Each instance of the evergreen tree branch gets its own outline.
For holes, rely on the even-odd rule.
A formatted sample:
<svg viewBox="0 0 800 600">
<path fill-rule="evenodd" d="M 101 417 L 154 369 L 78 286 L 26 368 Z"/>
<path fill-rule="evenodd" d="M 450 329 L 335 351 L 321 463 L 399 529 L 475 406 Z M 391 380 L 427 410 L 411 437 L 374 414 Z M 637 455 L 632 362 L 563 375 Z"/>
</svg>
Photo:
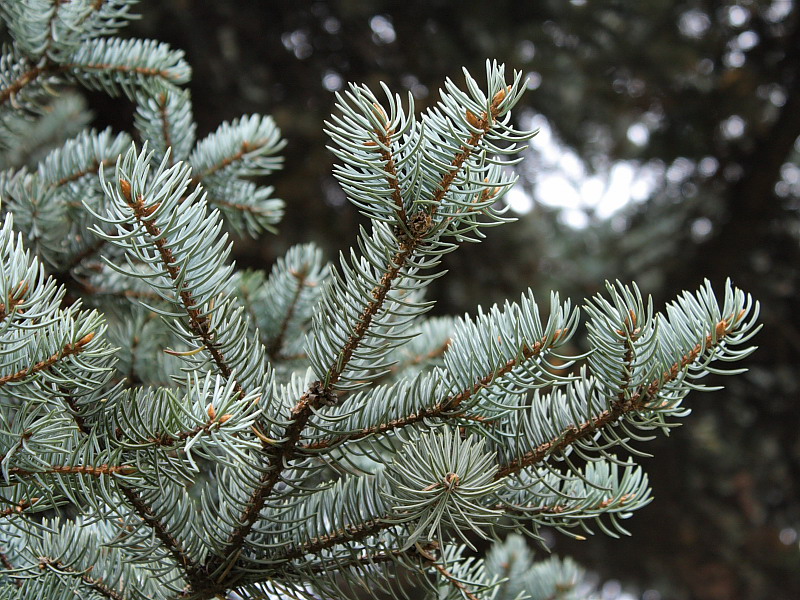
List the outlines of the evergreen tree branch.
<svg viewBox="0 0 800 600">
<path fill-rule="evenodd" d="M 740 320 L 743 314 L 716 322 L 714 335 L 708 334 L 703 343 L 697 343 L 689 352 L 685 354 L 658 378 L 647 385 L 641 386 L 627 398 L 622 394 L 613 401 L 609 409 L 603 411 L 598 415 L 579 424 L 570 426 L 555 437 L 522 456 L 500 467 L 495 474 L 495 479 L 500 479 L 519 472 L 524 468 L 536 465 L 548 457 L 564 450 L 575 443 L 592 435 L 600 429 L 614 424 L 627 414 L 661 408 L 652 404 L 662 387 L 675 380 L 679 374 L 697 359 L 705 349 L 712 348 L 718 345 L 730 331 L 732 325 Z M 630 350 L 626 350 L 626 356 L 630 358 L 629 354 Z"/>
<path fill-rule="evenodd" d="M 132 210 L 137 221 L 141 224 L 151 237 L 166 270 L 175 285 L 189 319 L 189 327 L 191 331 L 202 343 L 206 350 L 225 379 L 231 379 L 233 371 L 215 342 L 216 337 L 208 317 L 201 312 L 190 290 L 177 284 L 180 280 L 181 271 L 159 227 L 154 224 L 152 220 L 146 219 L 152 210 L 144 205 L 144 199 L 140 196 L 134 199 L 132 195 L 130 182 L 120 179 L 120 186 L 123 196 Z M 244 398 L 246 394 L 238 381 L 233 384 L 237 392 Z"/>
<path fill-rule="evenodd" d="M 285 312 L 281 321 L 277 335 L 273 339 L 267 347 L 267 353 L 271 360 L 282 358 L 281 351 L 289 324 L 294 315 L 299 300 L 306 282 L 307 272 L 299 271 L 292 271 L 291 274 L 297 281 L 297 287 Z"/>
<path fill-rule="evenodd" d="M 48 568 L 59 575 L 65 575 L 78 578 L 87 586 L 100 596 L 113 600 L 126 600 L 126 596 L 104 583 L 102 578 L 92 578 L 89 573 L 92 571 L 92 567 L 84 571 L 80 571 L 64 564 L 57 559 L 49 557 L 43 556 L 39 558 L 38 567 L 43 570 Z"/>
<path fill-rule="evenodd" d="M 399 247 L 376 287 L 371 292 L 372 299 L 364 308 L 357 324 L 342 348 L 337 361 L 329 366 L 324 382 L 314 382 L 292 409 L 291 418 L 284 432 L 282 445 L 268 448 L 268 469 L 261 478 L 258 486 L 252 493 L 240 520 L 241 525 L 231 535 L 221 556 L 237 556 L 239 550 L 252 529 L 267 498 L 271 494 L 283 471 L 295 455 L 301 434 L 314 411 L 325 405 L 335 402 L 335 386 L 367 332 L 374 318 L 383 305 L 394 282 L 433 227 L 431 215 L 435 213 L 437 204 L 442 200 L 465 163 L 474 151 L 478 143 L 489 131 L 499 111 L 499 106 L 505 96 L 505 90 L 500 90 L 493 99 L 489 117 L 484 113 L 478 123 L 478 131 L 473 133 L 453 160 L 450 169 L 442 179 L 432 199 L 434 203 L 431 214 L 418 213 L 409 220 L 407 231 L 398 239 Z M 216 557 L 208 571 L 212 572 L 221 565 Z M 457 406 L 464 398 L 454 399 Z"/>
<path fill-rule="evenodd" d="M 371 323 L 382 307 L 394 282 L 409 262 L 417 250 L 434 228 L 433 217 L 436 213 L 441 202 L 450 189 L 458 174 L 478 146 L 479 142 L 487 135 L 500 111 L 500 106 L 506 94 L 504 89 L 494 96 L 488 117 L 485 111 L 479 120 L 468 110 L 466 119 L 478 130 L 473 132 L 468 140 L 461 145 L 461 151 L 452 159 L 451 167 L 440 181 L 431 199 L 431 208 L 429 213 L 421 211 L 413 215 L 406 221 L 402 223 L 404 230 L 398 239 L 399 247 L 379 281 L 369 295 L 373 298 L 364 308 L 355 327 L 339 353 L 337 360 L 327 368 L 323 387 L 327 396 L 334 393 L 335 386 L 370 327 Z"/>
<path fill-rule="evenodd" d="M 0 550 L 0 562 L 7 571 L 13 571 L 15 567 L 8 557 L 6 553 Z M 12 578 L 11 580 L 16 587 L 19 588 L 23 586 L 23 580 L 16 578 Z"/>
<path fill-rule="evenodd" d="M 83 351 L 84 347 L 93 339 L 95 333 L 90 333 L 74 344 L 66 344 L 60 351 L 53 354 L 48 358 L 20 371 L 0 377 L 0 387 L 9 383 L 13 383 L 24 380 L 31 375 L 46 370 L 61 360 L 67 357 L 78 354 Z"/>
<path fill-rule="evenodd" d="M 408 218 L 404 207 L 404 203 L 398 177 L 394 156 L 391 149 L 393 130 L 389 124 L 387 115 L 379 105 L 375 102 L 376 114 L 384 124 L 384 128 L 376 128 L 374 131 L 378 138 L 379 144 L 372 141 L 365 142 L 365 144 L 379 147 L 381 157 L 385 164 L 384 169 L 386 176 L 387 182 L 391 190 L 391 196 L 396 208 L 396 214 L 400 223 L 407 227 L 408 223 Z"/>
<path fill-rule="evenodd" d="M 307 392 L 293 409 L 290 421 L 285 430 L 285 440 L 280 446 L 266 446 L 265 451 L 268 457 L 267 469 L 261 477 L 258 486 L 254 489 L 240 518 L 240 526 L 233 531 L 224 549 L 219 555 L 223 557 L 237 557 L 245 540 L 252 530 L 267 499 L 280 479 L 283 471 L 294 457 L 300 436 L 306 424 L 312 413 L 311 406 L 320 402 L 319 398 L 324 390 L 319 386 Z M 218 556 L 211 558 L 207 571 L 213 573 L 223 564 Z"/>
<path fill-rule="evenodd" d="M 193 562 L 184 549 L 180 541 L 171 534 L 168 528 L 155 514 L 153 510 L 141 497 L 137 491 L 123 484 L 119 484 L 118 489 L 145 525 L 152 529 L 157 538 L 173 558 L 175 562 L 184 573 L 191 587 L 197 591 L 205 590 L 214 586 L 201 566 Z"/>
<path fill-rule="evenodd" d="M 0 105 L 4 104 L 8 101 L 14 102 L 14 97 L 24 88 L 34 82 L 43 75 L 48 75 L 60 71 L 60 66 L 46 61 L 44 64 L 33 67 L 23 72 L 19 77 L 4 88 L 0 89 Z"/>
<path fill-rule="evenodd" d="M 35 497 L 29 501 L 24 498 L 12 506 L 1 511 L 0 512 L 0 517 L 6 517 L 11 516 L 16 514 L 20 514 L 24 511 L 29 508 L 40 499 Z M 8 569 L 13 568 L 7 566 Z"/>
<path fill-rule="evenodd" d="M 68 273 L 83 263 L 87 259 L 93 256 L 105 246 L 106 240 L 102 239 L 98 239 L 65 261 L 66 267 L 61 272 Z"/>
<path fill-rule="evenodd" d="M 479 131 L 474 132 L 466 143 L 462 145 L 461 151 L 452 161 L 452 167 L 442 180 L 432 199 L 431 217 L 436 213 L 441 202 L 449 190 L 460 170 L 472 154 L 479 143 L 489 132 L 500 111 L 500 105 L 506 97 L 507 89 L 502 89 L 493 97 L 489 113 L 483 112 L 479 118 L 467 109 L 466 120 Z"/>
<path fill-rule="evenodd" d="M 446 582 L 457 589 L 469 600 L 480 600 L 477 595 L 470 591 L 468 587 L 443 565 L 438 562 L 436 558 L 429 552 L 421 548 L 418 548 L 418 552 L 427 560 L 427 564 L 434 568 Z"/>
<path fill-rule="evenodd" d="M 57 66 L 62 70 L 66 70 L 77 69 L 81 71 L 91 71 L 112 72 L 124 74 L 132 74 L 155 78 L 162 78 L 165 80 L 169 80 L 173 78 L 173 74 L 169 70 L 150 67 L 137 66 L 133 66 L 122 64 L 118 64 L 98 62 L 99 63 L 63 63 Z M 177 79 L 176 83 L 181 82 Z"/>
<path fill-rule="evenodd" d="M 161 124 L 161 131 L 163 135 L 163 142 L 166 147 L 173 147 L 171 130 L 173 125 L 170 123 L 167 101 L 167 94 L 163 92 L 157 96 L 157 102 L 158 112 Z"/>
<path fill-rule="evenodd" d="M 351 525 L 324 536 L 314 538 L 305 543 L 288 549 L 271 557 L 279 561 L 289 561 L 296 560 L 308 554 L 317 554 L 323 551 L 340 545 L 362 540 L 376 534 L 385 529 L 390 528 L 394 525 L 380 517 Z"/>
<path fill-rule="evenodd" d="M 89 433 L 89 428 L 85 418 L 80 413 L 80 408 L 75 397 L 71 394 L 62 386 L 60 386 L 59 391 L 61 392 L 63 401 L 67 406 L 79 431 L 84 435 Z"/>
<path fill-rule="evenodd" d="M 433 360 L 442 356 L 449 349 L 452 340 L 449 338 L 438 347 L 426 353 L 413 356 L 401 363 L 394 365 L 389 368 L 389 376 L 402 372 L 409 367 L 418 365 Z"/>
<path fill-rule="evenodd" d="M 181 543 L 169 531 L 167 526 L 157 518 L 153 510 L 140 496 L 134 489 L 115 479 L 118 489 L 132 507 L 143 523 L 153 530 L 157 538 L 168 552 L 172 555 L 176 563 L 185 573 L 188 581 L 197 586 L 206 586 L 208 583 L 200 567 L 194 563 L 183 549 Z M 131 465 L 120 465 L 116 466 L 104 464 L 98 467 L 77 465 L 54 466 L 42 472 L 47 473 L 91 475 L 98 477 L 105 475 L 130 475 L 136 472 L 137 468 Z M 77 410 L 72 410 L 71 414 L 80 432 L 85 435 L 90 434 L 90 429 L 83 418 L 78 414 Z M 8 472 L 22 476 L 43 473 L 40 471 L 34 473 L 13 467 Z"/>
<path fill-rule="evenodd" d="M 103 464 L 98 466 L 88 465 L 51 465 L 45 469 L 33 471 L 18 467 L 11 467 L 7 470 L 10 475 L 14 475 L 22 477 L 46 474 L 66 474 L 89 475 L 96 477 L 119 475 L 131 475 L 137 471 L 136 467 L 132 465 L 113 465 Z"/>
<path fill-rule="evenodd" d="M 546 340 L 537 341 L 532 347 L 526 345 L 521 349 L 519 357 L 510 359 L 500 368 L 484 376 L 471 387 L 463 390 L 431 406 L 400 418 L 355 432 L 313 442 L 303 446 L 303 450 L 315 451 L 339 445 L 345 442 L 354 441 L 378 434 L 384 434 L 390 431 L 407 427 L 431 418 L 446 418 L 450 419 L 465 418 L 483 422 L 487 421 L 484 417 L 467 415 L 465 410 L 458 410 L 461 405 L 473 396 L 513 370 L 517 366 L 525 361 L 540 355 L 545 346 Z M 561 334 L 559 329 L 553 341 L 557 341 Z M 442 350 L 449 348 L 449 341 L 443 345 Z"/>
<path fill-rule="evenodd" d="M 0 323 L 2 323 L 9 315 L 15 311 L 17 307 L 25 302 L 25 298 L 29 288 L 28 282 L 23 280 L 18 283 L 14 289 L 9 295 L 7 299 L 7 303 L 0 300 Z"/>
<path fill-rule="evenodd" d="M 195 187 L 201 183 L 206 178 L 242 160 L 246 155 L 259 147 L 258 142 L 243 141 L 237 152 L 223 158 L 217 163 L 209 167 L 203 171 L 194 175 L 191 181 Z"/>
<path fill-rule="evenodd" d="M 215 416 L 209 419 L 206 423 L 200 424 L 191 429 L 174 433 L 163 432 L 148 436 L 145 441 L 153 446 L 174 449 L 176 445 L 185 443 L 187 439 L 193 438 L 199 434 L 208 434 L 217 429 L 229 419 L 230 415 L 225 415 Z M 119 430 L 115 439 L 118 442 L 124 443 L 126 441 L 121 437 L 121 433 Z M 138 441 L 135 443 L 142 443 Z"/>
<path fill-rule="evenodd" d="M 109 167 L 115 165 L 116 157 L 94 161 L 90 164 L 65 175 L 53 184 L 57 187 L 76 181 L 87 175 L 95 175 L 101 167 Z"/>
</svg>

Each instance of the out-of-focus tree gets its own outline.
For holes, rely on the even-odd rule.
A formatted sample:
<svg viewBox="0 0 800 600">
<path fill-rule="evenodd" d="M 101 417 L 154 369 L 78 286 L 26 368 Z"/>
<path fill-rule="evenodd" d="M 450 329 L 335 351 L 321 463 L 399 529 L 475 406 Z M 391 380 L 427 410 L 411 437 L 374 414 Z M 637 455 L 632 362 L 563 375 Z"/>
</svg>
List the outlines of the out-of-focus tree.
<svg viewBox="0 0 800 600">
<path fill-rule="evenodd" d="M 588 294 L 601 287 L 605 277 L 625 274 L 660 299 L 727 275 L 762 301 L 765 327 L 747 376 L 733 383 L 724 397 L 694 403 L 702 426 L 676 433 L 684 442 L 658 446 L 651 466 L 658 505 L 636 517 L 633 540 L 592 544 L 595 555 L 580 558 L 603 573 L 659 589 L 664 597 L 706 600 L 800 597 L 800 551 L 800 438 L 797 434 L 800 350 L 800 161 L 800 7 L 792 0 L 520 1 L 358 1 L 167 0 L 149 3 L 133 33 L 168 41 L 186 50 L 195 71 L 191 87 L 201 136 L 223 119 L 254 111 L 272 111 L 289 141 L 286 171 L 276 187 L 289 204 L 281 238 L 287 245 L 316 232 L 316 239 L 333 251 L 342 247 L 359 220 L 329 176 L 332 156 L 323 150 L 322 120 L 331 112 L 335 92 L 351 81 L 407 89 L 421 108 L 435 102 L 437 84 L 461 65 L 478 72 L 487 56 L 527 72 L 531 89 L 522 118 L 539 120 L 562 150 L 536 146 L 520 178 L 534 205 L 516 226 L 470 250 L 447 258 L 457 273 L 470 273 L 470 280 L 451 277 L 437 295 L 445 311 L 465 310 L 506 297 L 530 285 Z M 608 180 L 619 166 L 646 179 L 644 191 L 623 194 L 638 199 L 608 218 L 595 183 Z M 547 188 L 544 176 L 567 163 L 578 166 L 575 189 Z M 269 262 L 284 248 L 254 247 L 239 262 Z M 568 214 L 553 207 L 562 199 L 544 193 L 561 189 L 580 202 Z M 127 118 L 116 103 L 112 109 L 96 105 L 102 121 Z M 691 512 L 677 498 L 697 497 Z"/>
</svg>

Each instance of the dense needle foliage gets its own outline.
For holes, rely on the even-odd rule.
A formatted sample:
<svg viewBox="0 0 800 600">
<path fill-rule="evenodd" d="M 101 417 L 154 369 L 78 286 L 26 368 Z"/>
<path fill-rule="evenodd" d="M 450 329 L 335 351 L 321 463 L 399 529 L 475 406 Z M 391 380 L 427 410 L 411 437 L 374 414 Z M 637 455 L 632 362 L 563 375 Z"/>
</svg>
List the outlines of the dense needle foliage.
<svg viewBox="0 0 800 600">
<path fill-rule="evenodd" d="M 252 237 L 274 228 L 284 204 L 252 179 L 278 169 L 283 142 L 272 118 L 253 114 L 225 124 L 203 140 L 196 141 L 189 94 L 180 88 L 191 73 L 180 52 L 158 42 L 109 38 L 130 16 L 131 1 L 2 1 L 11 43 L 0 62 L 0 131 L 6 168 L 0 177 L 3 223 L 0 235 L 0 393 L 2 598 L 216 598 L 401 596 L 417 590 L 438 598 L 540 598 L 581 593 L 579 570 L 569 561 L 531 562 L 519 532 L 539 541 L 543 527 L 581 538 L 596 529 L 613 536 L 625 532 L 620 521 L 651 501 L 647 477 L 632 459 L 654 431 L 666 431 L 688 412 L 682 401 L 707 373 L 726 373 L 719 365 L 748 355 L 758 306 L 730 284 L 716 297 L 709 285 L 680 297 L 659 314 L 634 285 L 613 284 L 583 305 L 589 352 L 577 355 L 570 340 L 581 324 L 579 308 L 553 294 L 541 310 L 533 293 L 465 318 L 427 318 L 426 286 L 440 274 L 440 257 L 484 236 L 483 228 L 505 223 L 502 196 L 514 183 L 513 165 L 532 132 L 515 129 L 510 113 L 525 89 L 520 75 L 489 61 L 481 83 L 466 72 L 463 86 L 446 80 L 438 105 L 417 116 L 411 99 L 351 84 L 326 127 L 339 163 L 334 173 L 351 202 L 370 220 L 348 253 L 331 265 L 311 243 L 293 248 L 266 273 L 234 269 L 227 229 Z M 72 83 L 126 97 L 136 104 L 135 135 L 85 129 L 66 140 L 57 140 L 76 100 L 65 91 Z M 468 553 L 480 539 L 506 538 L 483 559 Z"/>
</svg>

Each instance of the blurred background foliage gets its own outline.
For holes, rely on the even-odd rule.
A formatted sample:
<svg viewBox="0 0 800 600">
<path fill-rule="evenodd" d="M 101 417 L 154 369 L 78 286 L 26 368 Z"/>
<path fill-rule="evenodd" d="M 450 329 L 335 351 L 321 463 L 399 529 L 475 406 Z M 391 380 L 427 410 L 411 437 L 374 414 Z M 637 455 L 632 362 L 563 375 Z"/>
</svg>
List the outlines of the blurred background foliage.
<svg viewBox="0 0 800 600">
<path fill-rule="evenodd" d="M 293 243 L 315 240 L 332 256 L 350 244 L 361 219 L 334 182 L 322 124 L 334 108 L 334 93 L 351 81 L 412 93 L 418 109 L 433 104 L 445 76 L 459 80 L 462 65 L 478 76 L 488 56 L 526 73 L 530 90 L 515 117 L 542 129 L 520 170 L 520 188 L 510 198 L 520 221 L 489 234 L 488 240 L 447 257 L 451 273 L 436 286 L 437 312 L 460 313 L 517 295 L 530 285 L 541 298 L 554 288 L 578 300 L 600 289 L 605 279 L 636 280 L 661 306 L 683 289 L 695 289 L 705 277 L 719 286 L 727 276 L 761 301 L 764 326 L 746 376 L 731 379 L 725 392 L 689 398 L 694 413 L 687 426 L 647 446 L 656 457 L 642 460 L 651 475 L 656 501 L 629 521 L 632 538 L 619 540 L 598 536 L 581 544 L 555 536 L 552 547 L 648 600 L 800 599 L 800 389 L 800 161 L 800 6 L 793 0 L 700 0 L 376 1 L 142 0 L 142 17 L 127 34 L 160 39 L 185 50 L 194 71 L 191 87 L 200 137 L 243 113 L 272 113 L 288 139 L 285 170 L 270 182 L 288 205 L 279 237 L 238 244 L 238 264 L 266 268 Z M 89 99 L 99 123 L 130 129 L 131 109 L 98 97 Z"/>
</svg>

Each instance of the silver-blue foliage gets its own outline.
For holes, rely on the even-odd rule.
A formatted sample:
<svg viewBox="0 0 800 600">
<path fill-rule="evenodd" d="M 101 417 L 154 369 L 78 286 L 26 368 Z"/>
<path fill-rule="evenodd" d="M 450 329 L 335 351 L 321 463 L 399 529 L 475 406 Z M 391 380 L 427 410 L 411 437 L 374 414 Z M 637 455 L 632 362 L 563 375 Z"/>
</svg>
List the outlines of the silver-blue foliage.
<svg viewBox="0 0 800 600">
<path fill-rule="evenodd" d="M 519 75 L 490 60 L 482 83 L 466 72 L 463 86 L 447 80 L 437 105 L 418 115 L 411 99 L 353 84 L 338 97 L 337 112 L 326 125 L 338 163 L 334 172 L 350 201 L 369 219 L 351 249 L 330 265 L 314 244 L 296 245 L 266 273 L 234 269 L 228 230 L 252 237 L 274 229 L 285 207 L 260 180 L 280 167 L 283 138 L 271 117 L 244 115 L 197 141 L 189 92 L 181 87 L 191 75 L 182 53 L 158 42 L 111 37 L 133 16 L 133 0 L 2 0 L 0 12 L 12 39 L 0 60 L 0 215 L 0 598 L 158 599 L 420 596 L 443 599 L 588 598 L 592 593 L 579 568 L 567 558 L 534 562 L 522 533 L 540 543 L 547 527 L 581 539 L 592 533 L 624 534 L 623 521 L 652 500 L 646 474 L 634 461 L 657 431 L 666 432 L 690 411 L 684 401 L 706 375 L 738 373 L 717 365 L 746 358 L 756 326 L 757 303 L 729 283 L 718 297 L 707 284 L 658 312 L 634 284 L 609 284 L 607 292 L 583 303 L 588 351 L 577 351 L 582 326 L 579 308 L 553 294 L 542 310 L 533 293 L 463 318 L 428 317 L 427 284 L 441 275 L 441 256 L 485 235 L 484 228 L 507 222 L 502 196 L 515 182 L 513 168 L 532 131 L 517 130 L 510 113 L 526 89 Z M 135 135 L 88 129 L 71 132 L 64 123 L 83 106 L 62 91 L 74 83 L 135 102 Z M 478 538 L 499 540 L 484 559 L 467 553 Z"/>
</svg>

